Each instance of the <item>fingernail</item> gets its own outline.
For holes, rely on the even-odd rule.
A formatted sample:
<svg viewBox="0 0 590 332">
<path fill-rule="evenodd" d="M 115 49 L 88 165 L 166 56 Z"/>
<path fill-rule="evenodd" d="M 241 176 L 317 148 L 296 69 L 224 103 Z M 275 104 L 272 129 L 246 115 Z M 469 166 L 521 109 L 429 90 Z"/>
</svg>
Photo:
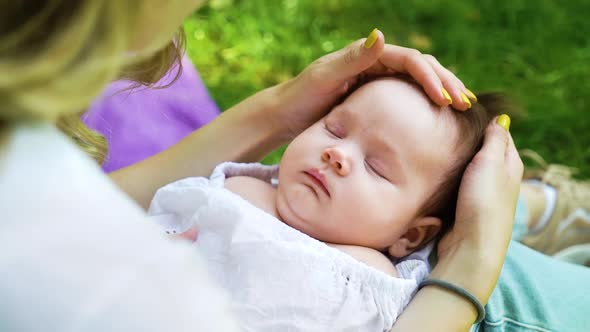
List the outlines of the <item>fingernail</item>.
<svg viewBox="0 0 590 332">
<path fill-rule="evenodd" d="M 374 45 L 378 38 L 378 29 L 376 28 L 374 28 L 368 36 L 364 44 L 364 48 L 368 49 L 372 47 Z"/>
<path fill-rule="evenodd" d="M 509 116 L 505 114 L 503 114 L 499 116 L 496 122 L 501 126 L 507 131 L 509 131 L 511 120 Z"/>
<path fill-rule="evenodd" d="M 461 93 L 461 99 L 464 103 L 468 104 L 468 108 L 471 108 L 472 105 L 471 102 L 467 96 L 462 92 Z"/>
<path fill-rule="evenodd" d="M 446 89 L 445 88 L 441 88 L 441 93 L 442 91 L 443 96 L 449 103 L 450 104 L 452 103 L 452 99 L 450 95 Z"/>
<path fill-rule="evenodd" d="M 465 90 L 470 98 L 474 100 L 475 101 L 477 101 L 477 98 L 475 94 L 470 90 L 466 88 Z"/>
</svg>

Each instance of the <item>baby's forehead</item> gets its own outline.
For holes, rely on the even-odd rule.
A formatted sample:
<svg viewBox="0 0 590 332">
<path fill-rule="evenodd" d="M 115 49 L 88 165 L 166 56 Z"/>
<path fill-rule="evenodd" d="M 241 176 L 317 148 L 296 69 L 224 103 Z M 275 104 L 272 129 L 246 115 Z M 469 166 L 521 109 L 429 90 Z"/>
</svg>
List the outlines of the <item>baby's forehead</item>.
<svg viewBox="0 0 590 332">
<path fill-rule="evenodd" d="M 458 125 L 452 114 L 452 110 L 448 107 L 441 107 L 432 102 L 420 85 L 409 79 L 393 77 L 375 79 L 365 84 L 349 96 L 351 107 L 345 107 L 343 111 L 355 113 L 353 117 L 359 122 L 365 122 L 365 120 L 372 120 L 366 130 L 366 135 L 377 135 L 381 133 L 379 129 L 399 131 L 401 125 L 407 128 L 420 133 L 426 133 L 426 136 L 444 138 L 444 142 L 449 142 L 447 138 L 452 138 L 452 142 L 456 142 Z M 439 137 L 442 135 L 447 137 Z"/>
<path fill-rule="evenodd" d="M 415 118 L 418 122 L 421 118 L 424 122 L 426 117 L 442 117 L 442 122 L 447 122 L 450 120 L 449 113 L 449 107 L 441 107 L 437 105 L 429 98 L 420 85 L 408 78 L 401 77 L 387 77 L 373 80 L 360 87 L 347 98 L 344 103 L 351 106 L 350 108 L 346 107 L 343 109 L 360 114 L 359 118 L 368 117 L 376 113 L 383 113 L 380 115 L 393 115 L 393 120 L 400 117 L 410 117 Z"/>
<path fill-rule="evenodd" d="M 421 105 L 425 108 L 432 109 L 438 109 L 438 107 L 427 95 L 419 84 L 409 78 L 403 77 L 382 77 L 366 83 L 358 89 L 355 93 L 371 93 L 380 96 L 387 96 L 398 102 L 412 102 Z"/>
</svg>

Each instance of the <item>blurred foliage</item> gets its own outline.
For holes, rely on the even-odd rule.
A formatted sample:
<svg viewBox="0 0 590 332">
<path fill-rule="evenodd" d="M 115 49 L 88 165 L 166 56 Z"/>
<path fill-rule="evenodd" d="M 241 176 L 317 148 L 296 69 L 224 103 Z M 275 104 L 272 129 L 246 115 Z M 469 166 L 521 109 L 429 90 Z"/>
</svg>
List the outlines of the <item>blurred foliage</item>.
<svg viewBox="0 0 590 332">
<path fill-rule="evenodd" d="M 188 52 L 218 104 L 224 110 L 259 90 L 295 76 L 309 63 L 324 54 L 341 48 L 353 40 L 364 37 L 376 26 L 385 33 L 387 42 L 415 48 L 434 55 L 446 66 L 458 75 L 472 91 L 502 90 L 510 93 L 528 112 L 528 118 L 513 120 L 512 131 L 518 148 L 533 148 L 548 161 L 578 167 L 583 177 L 590 177 L 590 40 L 590 21 L 586 16 L 590 11 L 590 1 L 508 0 L 459 1 L 425 0 L 402 1 L 380 0 L 365 1 L 353 0 L 213 0 L 184 22 L 188 37 Z M 278 160 L 276 154 L 270 160 Z"/>
</svg>

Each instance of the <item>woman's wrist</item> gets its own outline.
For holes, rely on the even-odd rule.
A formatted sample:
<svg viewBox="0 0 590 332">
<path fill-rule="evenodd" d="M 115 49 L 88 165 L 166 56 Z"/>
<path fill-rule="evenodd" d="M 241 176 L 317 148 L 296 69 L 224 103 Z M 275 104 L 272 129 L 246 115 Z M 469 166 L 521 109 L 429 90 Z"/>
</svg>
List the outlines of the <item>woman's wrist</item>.
<svg viewBox="0 0 590 332">
<path fill-rule="evenodd" d="M 277 85 L 263 90 L 250 97 L 222 113 L 218 120 L 213 122 L 212 125 L 219 126 L 215 129 L 227 132 L 227 144 L 238 144 L 237 150 L 226 160 L 245 162 L 257 161 L 283 144 L 288 142 L 289 136 L 285 134 L 286 126 L 277 115 L 277 110 L 279 109 L 282 96 L 278 92 Z M 224 148 L 225 143 L 217 143 L 218 147 Z"/>
<path fill-rule="evenodd" d="M 289 128 L 289 124 L 283 117 L 282 119 L 280 110 L 284 107 L 285 99 L 288 98 L 286 86 L 287 81 L 265 89 L 258 93 L 262 104 L 257 110 L 256 114 L 253 118 L 262 128 L 260 129 L 266 131 L 266 137 L 271 141 L 278 146 L 287 143 L 294 138 Z"/>
<path fill-rule="evenodd" d="M 294 78 L 271 87 L 264 90 L 260 93 L 264 93 L 267 102 L 266 106 L 261 110 L 260 114 L 267 125 L 271 127 L 270 135 L 279 145 L 287 143 L 293 139 L 298 134 L 293 131 L 293 125 L 285 115 L 293 111 L 297 112 L 293 99 L 292 92 L 294 82 Z M 307 110 L 301 110 L 304 112 Z"/>
<path fill-rule="evenodd" d="M 439 260 L 432 272 L 430 277 L 447 281 L 460 287 L 466 290 L 475 296 L 482 304 L 486 304 L 497 282 L 504 261 L 505 251 L 500 255 L 490 253 L 490 251 L 465 244 L 459 244 L 446 252 Z"/>
</svg>

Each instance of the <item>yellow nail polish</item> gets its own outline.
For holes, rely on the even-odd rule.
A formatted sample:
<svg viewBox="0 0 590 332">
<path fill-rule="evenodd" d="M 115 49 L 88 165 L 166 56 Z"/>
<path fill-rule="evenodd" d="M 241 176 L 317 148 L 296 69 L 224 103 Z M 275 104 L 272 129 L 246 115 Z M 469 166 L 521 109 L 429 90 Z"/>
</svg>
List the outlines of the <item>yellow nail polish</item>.
<svg viewBox="0 0 590 332">
<path fill-rule="evenodd" d="M 505 114 L 503 114 L 499 116 L 496 122 L 501 126 L 507 131 L 509 131 L 511 120 L 509 116 Z"/>
<path fill-rule="evenodd" d="M 461 93 L 461 100 L 465 103 L 467 103 L 469 108 L 471 108 L 472 105 L 468 97 L 462 92 Z"/>
<path fill-rule="evenodd" d="M 477 101 L 477 98 L 475 94 L 470 90 L 466 88 L 465 90 L 469 96 L 469 97 L 475 101 Z"/>
<path fill-rule="evenodd" d="M 371 32 L 368 36 L 364 44 L 364 48 L 368 49 L 372 47 L 374 45 L 378 38 L 378 32 L 377 34 L 378 29 L 376 28 L 371 31 Z"/>
<path fill-rule="evenodd" d="M 446 89 L 445 88 L 441 88 L 441 93 L 442 91 L 443 96 L 449 103 L 450 104 L 452 103 L 452 99 L 450 95 Z"/>
</svg>

